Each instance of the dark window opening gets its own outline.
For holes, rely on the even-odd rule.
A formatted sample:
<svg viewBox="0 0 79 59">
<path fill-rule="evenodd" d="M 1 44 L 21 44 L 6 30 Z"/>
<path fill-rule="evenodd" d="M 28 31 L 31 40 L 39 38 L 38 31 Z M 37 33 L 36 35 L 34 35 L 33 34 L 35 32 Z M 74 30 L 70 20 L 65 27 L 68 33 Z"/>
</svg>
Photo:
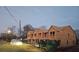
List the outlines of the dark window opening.
<svg viewBox="0 0 79 59">
<path fill-rule="evenodd" d="M 54 31 L 49 33 L 51 34 L 49 35 L 53 35 L 54 37 L 55 33 Z"/>
<path fill-rule="evenodd" d="M 33 40 L 34 42 L 34 39 Z"/>
<path fill-rule="evenodd" d="M 36 34 L 33 35 L 36 36 Z"/>
<path fill-rule="evenodd" d="M 33 34 L 31 34 L 31 39 L 33 36 Z"/>
<path fill-rule="evenodd" d="M 67 39 L 67 43 L 68 45 L 68 41 Z"/>
<path fill-rule="evenodd" d="M 61 31 L 56 31 L 59 32 Z"/>
<path fill-rule="evenodd" d="M 58 40 L 57 43 L 58 46 L 60 46 L 61 40 Z"/>
<path fill-rule="evenodd" d="M 44 33 L 45 37 L 47 36 L 47 33 Z"/>
<path fill-rule="evenodd" d="M 74 45 L 74 41 L 73 39 L 73 43 Z"/>
<path fill-rule="evenodd" d="M 41 36 L 41 33 L 39 33 L 39 36 Z"/>
<path fill-rule="evenodd" d="M 52 32 L 50 32 L 50 35 L 52 35 Z"/>
<path fill-rule="evenodd" d="M 53 32 L 53 37 L 55 34 L 55 32 Z"/>
</svg>

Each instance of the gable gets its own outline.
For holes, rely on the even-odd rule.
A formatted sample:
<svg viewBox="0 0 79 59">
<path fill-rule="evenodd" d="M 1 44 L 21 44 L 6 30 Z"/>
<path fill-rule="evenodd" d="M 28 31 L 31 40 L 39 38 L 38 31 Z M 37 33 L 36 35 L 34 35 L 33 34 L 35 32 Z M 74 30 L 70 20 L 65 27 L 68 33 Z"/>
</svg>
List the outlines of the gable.
<svg viewBox="0 0 79 59">
<path fill-rule="evenodd" d="M 65 26 L 67 27 L 63 27 L 62 31 L 70 32 L 74 32 L 74 31 L 71 26 Z"/>
<path fill-rule="evenodd" d="M 59 29 L 59 28 L 55 26 L 51 26 L 48 30 L 49 31 L 58 31 Z"/>
</svg>

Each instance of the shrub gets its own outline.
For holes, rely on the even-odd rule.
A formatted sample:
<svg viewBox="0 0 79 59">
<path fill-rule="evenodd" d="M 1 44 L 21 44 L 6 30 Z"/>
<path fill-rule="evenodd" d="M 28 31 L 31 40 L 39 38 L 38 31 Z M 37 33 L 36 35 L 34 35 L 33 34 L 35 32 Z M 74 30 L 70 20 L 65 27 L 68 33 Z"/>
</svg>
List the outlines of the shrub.
<svg viewBox="0 0 79 59">
<path fill-rule="evenodd" d="M 51 41 L 49 40 L 46 45 L 46 46 L 47 51 L 51 52 L 49 51 L 55 51 L 57 47 L 57 43 L 55 41 Z"/>
<path fill-rule="evenodd" d="M 39 44 L 41 48 L 46 47 L 46 42 L 42 40 L 39 42 Z"/>
</svg>

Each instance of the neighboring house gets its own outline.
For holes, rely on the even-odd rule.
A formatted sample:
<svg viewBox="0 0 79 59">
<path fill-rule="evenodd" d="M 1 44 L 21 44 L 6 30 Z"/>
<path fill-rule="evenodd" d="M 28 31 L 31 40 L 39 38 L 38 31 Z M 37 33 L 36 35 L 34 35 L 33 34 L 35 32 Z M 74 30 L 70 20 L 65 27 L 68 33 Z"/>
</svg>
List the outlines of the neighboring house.
<svg viewBox="0 0 79 59">
<path fill-rule="evenodd" d="M 75 30 L 77 41 L 76 43 L 79 44 L 79 30 Z"/>
<path fill-rule="evenodd" d="M 33 30 L 35 31 L 29 31 L 27 35 L 28 43 L 30 43 L 35 44 L 40 42 L 40 40 L 46 41 L 49 40 L 54 41 L 54 40 L 58 42 L 59 43 L 59 47 L 68 47 L 76 45 L 76 36 L 74 31 L 71 27 L 71 26 L 58 27 L 56 26 L 52 26 L 48 29 L 49 30 L 40 28 Z"/>
</svg>

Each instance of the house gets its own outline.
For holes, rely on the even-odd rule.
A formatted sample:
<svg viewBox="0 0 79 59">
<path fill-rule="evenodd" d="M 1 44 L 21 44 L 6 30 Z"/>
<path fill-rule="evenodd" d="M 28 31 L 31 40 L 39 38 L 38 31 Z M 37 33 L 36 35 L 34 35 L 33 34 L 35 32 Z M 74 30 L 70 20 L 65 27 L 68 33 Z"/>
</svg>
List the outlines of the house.
<svg viewBox="0 0 79 59">
<path fill-rule="evenodd" d="M 34 44 L 38 43 L 42 40 L 45 41 L 49 40 L 53 41 L 57 41 L 59 45 L 59 47 L 68 47 L 76 45 L 76 36 L 74 31 L 71 26 L 58 27 L 53 25 L 52 26 L 51 25 L 49 29 L 46 29 L 38 28 L 33 31 L 29 31 L 27 35 L 28 43 Z"/>
</svg>

